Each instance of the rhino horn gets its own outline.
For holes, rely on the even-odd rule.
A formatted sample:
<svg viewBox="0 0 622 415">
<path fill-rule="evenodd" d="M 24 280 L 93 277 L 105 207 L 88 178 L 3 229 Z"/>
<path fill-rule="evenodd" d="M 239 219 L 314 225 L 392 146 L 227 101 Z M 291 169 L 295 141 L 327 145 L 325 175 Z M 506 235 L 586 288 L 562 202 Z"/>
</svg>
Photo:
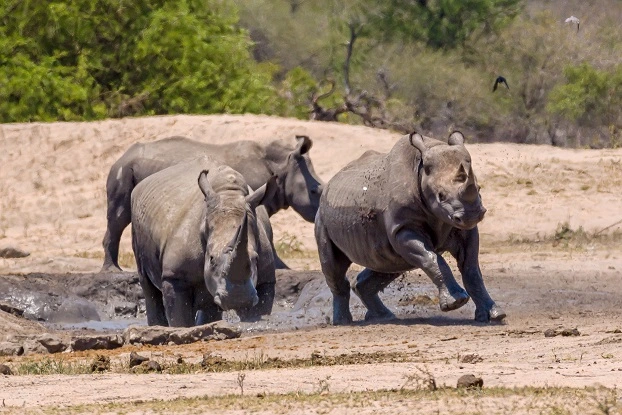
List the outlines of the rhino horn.
<svg viewBox="0 0 622 415">
<path fill-rule="evenodd" d="M 425 145 L 423 141 L 423 137 L 418 133 L 414 132 L 410 134 L 409 139 L 411 145 L 416 148 L 421 152 L 422 156 L 427 151 L 427 147 Z"/>
<path fill-rule="evenodd" d="M 212 203 L 218 200 L 219 198 L 218 194 L 214 191 L 208 178 L 209 170 L 204 170 L 199 174 L 198 181 L 198 185 L 205 197 L 205 200 Z"/>
<path fill-rule="evenodd" d="M 228 280 L 233 283 L 243 283 L 247 281 L 251 272 L 247 249 L 248 243 L 248 219 L 246 214 L 233 240 L 229 243 L 228 248 L 231 249 L 231 253 L 228 276 Z"/>
<path fill-rule="evenodd" d="M 267 182 L 252 193 L 246 196 L 246 200 L 249 204 L 253 210 L 258 206 L 269 202 L 274 198 L 279 187 L 277 183 L 278 176 L 274 175 Z"/>
<path fill-rule="evenodd" d="M 464 135 L 459 131 L 453 131 L 450 135 L 448 140 L 448 144 L 451 145 L 464 145 Z"/>
<path fill-rule="evenodd" d="M 309 152 L 313 144 L 312 140 L 307 136 L 305 135 L 296 135 L 297 145 L 293 152 L 294 156 L 301 156 Z"/>
<path fill-rule="evenodd" d="M 474 202 L 477 198 L 479 189 L 475 179 L 475 176 L 472 170 L 473 169 L 469 169 L 468 179 L 464 184 L 462 195 L 464 200 L 470 203 Z"/>
</svg>

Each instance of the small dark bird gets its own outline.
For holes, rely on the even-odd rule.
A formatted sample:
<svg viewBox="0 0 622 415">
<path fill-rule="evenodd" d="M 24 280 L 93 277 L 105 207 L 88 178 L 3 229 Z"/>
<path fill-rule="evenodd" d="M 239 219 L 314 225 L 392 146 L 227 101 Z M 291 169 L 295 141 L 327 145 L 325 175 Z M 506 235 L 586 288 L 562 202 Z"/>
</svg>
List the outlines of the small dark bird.
<svg viewBox="0 0 622 415">
<path fill-rule="evenodd" d="M 495 81 L 493 88 L 493 92 L 495 92 L 497 88 L 498 84 L 503 83 L 509 90 L 509 87 L 506 80 L 503 76 L 498 76 Z"/>
<path fill-rule="evenodd" d="M 565 23 L 570 23 L 577 24 L 577 31 L 579 31 L 580 21 L 577 17 L 573 16 L 568 17 L 570 18 L 565 19 Z"/>
</svg>

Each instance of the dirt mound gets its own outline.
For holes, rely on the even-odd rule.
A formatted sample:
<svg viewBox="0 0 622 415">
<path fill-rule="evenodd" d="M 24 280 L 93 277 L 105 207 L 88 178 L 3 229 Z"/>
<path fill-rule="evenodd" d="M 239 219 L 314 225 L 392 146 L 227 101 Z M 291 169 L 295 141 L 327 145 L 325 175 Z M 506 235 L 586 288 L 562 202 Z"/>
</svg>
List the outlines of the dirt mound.
<svg viewBox="0 0 622 415">
<path fill-rule="evenodd" d="M 187 116 L 181 115 L 86 122 L 6 124 L 0 126 L 0 177 L 4 178 L 2 199 L 0 205 L 0 247 L 17 246 L 32 254 L 26 258 L 0 259 L 0 272 L 94 272 L 99 270 L 103 259 L 101 244 L 105 228 L 105 182 L 110 166 L 132 144 L 178 135 L 214 143 L 221 143 L 242 139 L 265 141 L 302 134 L 310 136 L 314 142 L 311 154 L 317 173 L 326 181 L 346 164 L 368 150 L 388 151 L 399 137 L 397 133 L 359 126 L 252 115 Z M 571 229 L 582 228 L 587 231 L 598 231 L 622 219 L 613 207 L 622 205 L 622 149 L 598 150 L 574 150 L 543 146 L 508 144 L 476 144 L 477 137 L 467 137 L 467 147 L 472 154 L 475 171 L 481 184 L 484 203 L 489 212 L 480 229 L 484 245 L 513 238 L 534 240 L 554 233 L 561 224 L 567 223 Z M 316 249 L 312 224 L 306 223 L 290 209 L 272 217 L 276 241 L 291 248 L 312 252 Z M 121 262 L 127 268 L 134 268 L 129 229 L 124 234 L 121 246 Z M 606 231 L 620 230 L 620 223 Z"/>
</svg>

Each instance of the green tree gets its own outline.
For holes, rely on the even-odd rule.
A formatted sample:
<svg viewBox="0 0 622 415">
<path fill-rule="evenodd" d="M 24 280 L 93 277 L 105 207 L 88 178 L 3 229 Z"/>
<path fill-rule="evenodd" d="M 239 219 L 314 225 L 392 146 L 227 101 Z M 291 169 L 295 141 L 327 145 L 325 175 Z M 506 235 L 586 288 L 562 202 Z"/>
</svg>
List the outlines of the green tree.
<svg viewBox="0 0 622 415">
<path fill-rule="evenodd" d="M 144 114 L 238 112 L 272 112 L 279 105 L 279 98 L 272 84 L 274 65 L 258 65 L 250 55 L 251 43 L 247 32 L 239 28 L 236 8 L 229 1 L 213 0 L 139 0 L 130 2 L 123 0 L 73 0 L 38 2 L 32 1 L 8 0 L 0 3 L 0 121 L 94 119 L 109 116 Z"/>
<path fill-rule="evenodd" d="M 612 72 L 600 70 L 588 63 L 584 63 L 577 66 L 568 66 L 563 70 L 567 82 L 557 85 L 551 92 L 547 107 L 548 111 L 584 126 L 615 125 L 619 128 L 622 123 L 622 65 L 618 65 Z"/>
<path fill-rule="evenodd" d="M 435 49 L 450 49 L 465 45 L 467 41 L 478 35 L 494 32 L 511 21 L 520 12 L 522 0 L 388 0 L 380 6 L 370 8 L 371 18 L 378 30 L 389 37 L 397 37 L 409 40 L 422 41 L 428 46 Z"/>
</svg>

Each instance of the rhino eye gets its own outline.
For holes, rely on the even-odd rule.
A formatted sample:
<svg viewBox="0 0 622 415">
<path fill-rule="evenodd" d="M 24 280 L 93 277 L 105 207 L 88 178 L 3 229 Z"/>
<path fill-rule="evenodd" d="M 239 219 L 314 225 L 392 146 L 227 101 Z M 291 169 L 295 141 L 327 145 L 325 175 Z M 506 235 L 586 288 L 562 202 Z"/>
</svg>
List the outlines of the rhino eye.
<svg viewBox="0 0 622 415">
<path fill-rule="evenodd" d="M 440 202 L 445 202 L 447 198 L 447 197 L 446 193 L 441 191 L 441 192 L 438 193 L 438 198 Z"/>
</svg>

